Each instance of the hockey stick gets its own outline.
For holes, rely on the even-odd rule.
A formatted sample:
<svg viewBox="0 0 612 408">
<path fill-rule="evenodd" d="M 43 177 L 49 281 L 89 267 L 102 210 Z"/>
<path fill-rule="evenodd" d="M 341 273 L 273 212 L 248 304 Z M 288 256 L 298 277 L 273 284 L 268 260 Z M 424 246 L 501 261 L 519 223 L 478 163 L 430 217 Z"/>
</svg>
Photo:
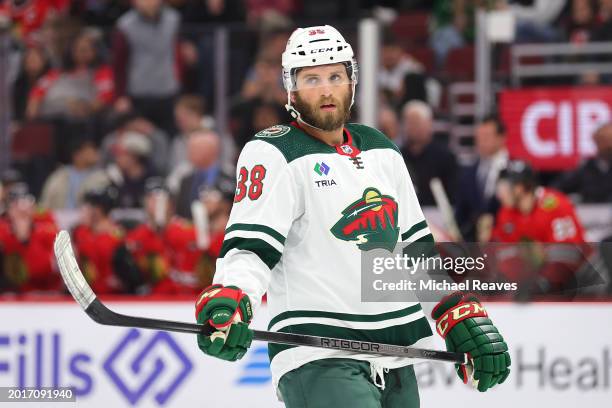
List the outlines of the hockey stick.
<svg viewBox="0 0 612 408">
<path fill-rule="evenodd" d="M 456 241 L 463 241 L 463 238 L 457 224 L 452 207 L 449 201 L 448 196 L 440 179 L 436 177 L 430 180 L 430 188 L 438 209 L 442 215 L 447 228 L 452 238 Z"/>
<path fill-rule="evenodd" d="M 132 327 L 187 333 L 209 335 L 213 333 L 214 329 L 207 325 L 131 316 L 116 313 L 105 306 L 96 296 L 86 281 L 80 270 L 73 252 L 69 234 L 65 231 L 60 231 L 55 239 L 54 250 L 61 274 L 66 286 L 73 297 L 91 318 L 99 324 L 115 326 Z M 468 364 L 467 354 L 435 350 L 421 349 L 395 345 L 306 335 L 253 330 L 254 340 L 264 341 L 272 343 L 299 346 L 307 346 L 362 353 L 399 357 L 424 359 L 451 362 L 461 364 Z"/>
</svg>

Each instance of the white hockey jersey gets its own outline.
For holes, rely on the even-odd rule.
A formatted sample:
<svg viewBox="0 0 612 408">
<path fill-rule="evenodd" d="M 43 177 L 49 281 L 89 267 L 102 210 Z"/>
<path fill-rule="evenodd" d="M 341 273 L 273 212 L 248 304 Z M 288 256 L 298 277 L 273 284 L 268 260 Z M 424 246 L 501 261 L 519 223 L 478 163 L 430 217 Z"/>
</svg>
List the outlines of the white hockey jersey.
<svg viewBox="0 0 612 408">
<path fill-rule="evenodd" d="M 402 157 L 395 145 L 378 130 L 358 124 L 346 124 L 344 144 L 332 147 L 308 135 L 294 123 L 272 127 L 258 133 L 242 150 L 237 167 L 237 189 L 213 283 L 237 286 L 248 294 L 256 312 L 262 296 L 266 292 L 271 319 L 268 327 L 270 331 L 326 336 L 428 348 L 432 346 L 430 327 L 419 302 L 361 302 L 360 253 L 377 247 L 392 250 L 398 242 L 433 241 Z M 413 360 L 348 353 L 333 350 L 268 344 L 275 387 L 283 374 L 313 360 L 325 358 L 351 358 L 368 361 L 377 367 L 394 368 L 414 363 Z"/>
</svg>

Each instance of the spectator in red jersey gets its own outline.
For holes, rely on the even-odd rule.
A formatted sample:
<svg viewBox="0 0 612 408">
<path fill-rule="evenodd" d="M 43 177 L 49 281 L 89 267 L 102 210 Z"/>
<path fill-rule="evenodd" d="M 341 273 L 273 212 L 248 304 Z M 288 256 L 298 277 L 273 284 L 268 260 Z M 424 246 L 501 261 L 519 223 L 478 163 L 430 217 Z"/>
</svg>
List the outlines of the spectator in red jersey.
<svg viewBox="0 0 612 408">
<path fill-rule="evenodd" d="M 13 21 L 15 31 L 20 38 L 28 39 L 41 28 L 48 19 L 56 15 L 66 14 L 70 5 L 70 0 L 8 0 L 0 3 L 0 15 L 5 15 Z"/>
<path fill-rule="evenodd" d="M 30 94 L 25 115 L 31 119 L 42 117 L 62 117 L 72 119 L 85 119 L 109 106 L 114 99 L 114 86 L 113 73 L 110 67 L 103 62 L 100 54 L 98 32 L 91 30 L 84 30 L 77 37 L 70 48 L 70 53 L 63 70 L 53 69 L 40 79 Z"/>
<path fill-rule="evenodd" d="M 81 209 L 81 221 L 73 231 L 74 243 L 81 269 L 95 293 L 102 294 L 128 292 L 133 292 L 140 283 L 138 272 L 132 259 L 124 244 L 124 230 L 111 219 L 110 212 L 114 206 L 118 196 L 118 191 L 114 187 L 110 186 L 103 189 L 91 191 L 84 196 L 84 203 Z"/>
<path fill-rule="evenodd" d="M 144 281 L 153 293 L 174 294 L 194 294 L 204 285 L 210 284 L 212 280 L 212 273 L 210 269 L 206 270 L 202 260 L 205 248 L 198 248 L 195 228 L 190 222 L 174 215 L 173 204 L 170 199 L 169 193 L 161 178 L 151 178 L 147 180 L 144 204 L 146 215 L 146 221 L 129 232 L 126 237 L 126 244 L 133 256 Z"/>
<path fill-rule="evenodd" d="M 53 242 L 58 230 L 49 214 L 37 212 L 34 197 L 29 194 L 26 184 L 18 183 L 10 188 L 7 195 L 8 206 L 6 218 L 0 220 L 0 291 L 28 292 L 33 291 L 58 291 L 61 286 L 61 281 L 54 267 Z"/>
<path fill-rule="evenodd" d="M 539 186 L 534 172 L 525 162 L 515 161 L 509 163 L 506 169 L 501 173 L 497 191 L 497 195 L 502 207 L 498 212 L 495 226 L 492 232 L 493 241 L 514 244 L 506 247 L 502 254 L 508 259 L 525 258 L 526 252 L 530 262 L 524 264 L 534 270 L 534 264 L 537 276 L 528 276 L 529 269 L 525 267 L 510 267 L 501 269 L 510 281 L 523 281 L 529 293 L 548 293 L 560 291 L 575 286 L 574 273 L 585 260 L 584 231 L 571 202 L 564 194 L 552 189 Z M 512 265 L 511 261 L 505 261 L 507 265 Z"/>
</svg>

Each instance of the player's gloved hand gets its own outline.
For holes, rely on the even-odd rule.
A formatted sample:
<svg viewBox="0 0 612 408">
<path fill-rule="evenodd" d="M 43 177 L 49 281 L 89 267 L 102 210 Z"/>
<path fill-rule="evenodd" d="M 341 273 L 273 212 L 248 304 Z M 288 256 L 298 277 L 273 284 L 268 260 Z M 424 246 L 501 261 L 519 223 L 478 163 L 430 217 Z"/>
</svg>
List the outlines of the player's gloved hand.
<svg viewBox="0 0 612 408">
<path fill-rule="evenodd" d="M 509 375 L 511 362 L 507 344 L 497 329 L 492 323 L 483 307 L 475 296 L 456 292 L 441 300 L 439 304 L 432 310 L 432 316 L 436 321 L 436 330 L 445 340 L 448 351 L 467 353 L 472 362 L 472 378 L 474 387 L 483 392 L 497 384 L 503 383 Z M 467 366 L 456 364 L 456 370 L 463 382 L 468 383 L 469 375 Z"/>
<path fill-rule="evenodd" d="M 218 330 L 207 336 L 198 333 L 197 339 L 199 348 L 206 354 L 233 362 L 243 357 L 251 343 L 253 338 L 253 332 L 247 327 L 252 318 L 252 309 L 248 296 L 242 292 L 239 288 L 232 286 L 225 287 L 219 284 L 215 284 L 204 289 L 200 294 L 196 303 L 196 318 L 198 323 L 203 324 L 207 323 Z"/>
</svg>

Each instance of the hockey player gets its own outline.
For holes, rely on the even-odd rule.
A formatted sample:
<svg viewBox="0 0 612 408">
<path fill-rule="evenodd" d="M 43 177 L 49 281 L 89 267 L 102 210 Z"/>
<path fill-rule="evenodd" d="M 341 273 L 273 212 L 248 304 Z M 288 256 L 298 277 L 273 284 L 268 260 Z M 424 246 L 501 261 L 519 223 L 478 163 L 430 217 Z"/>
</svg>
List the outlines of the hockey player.
<svg viewBox="0 0 612 408">
<path fill-rule="evenodd" d="M 501 243 L 522 244 L 505 246 L 503 252 L 505 259 L 499 266 L 509 281 L 527 281 L 529 287 L 524 287 L 531 295 L 556 292 L 566 289 L 573 285 L 574 273 L 584 261 L 589 252 L 589 247 L 585 245 L 584 230 L 577 216 L 572 203 L 562 192 L 539 186 L 533 169 L 523 161 L 512 161 L 501 173 L 497 188 L 497 195 L 502 205 L 496 217 L 496 223 L 492 233 L 492 240 Z M 526 267 L 516 267 L 519 258 L 525 259 L 526 250 L 531 254 L 529 264 L 535 268 L 537 276 Z"/>
<path fill-rule="evenodd" d="M 53 243 L 57 230 L 54 220 L 48 212 L 37 209 L 35 199 L 29 192 L 27 185 L 23 183 L 15 183 L 7 190 L 7 216 L 0 219 L 0 292 L 4 289 L 18 292 L 41 291 L 56 292 L 61 286 L 61 280 L 54 266 Z"/>
<path fill-rule="evenodd" d="M 94 290 L 99 294 L 118 293 L 125 291 L 131 292 L 140 284 L 138 271 L 124 243 L 124 230 L 112 220 L 110 213 L 116 202 L 118 195 L 116 188 L 112 186 L 107 187 L 87 192 L 84 196 L 80 222 L 74 229 L 72 233 L 80 264 L 85 276 Z"/>
<path fill-rule="evenodd" d="M 195 228 L 190 222 L 174 215 L 168 191 L 161 178 L 149 178 L 145 184 L 145 194 L 144 201 L 147 220 L 130 231 L 126 237 L 126 243 L 136 262 L 147 284 L 151 285 L 152 292 L 158 294 L 194 294 L 197 290 L 199 281 L 198 272 L 204 251 L 197 247 Z"/>
<path fill-rule="evenodd" d="M 213 284 L 202 292 L 196 302 L 197 322 L 210 324 L 218 330 L 210 336 L 198 335 L 198 344 L 204 353 L 231 361 L 241 358 L 251 343 L 252 335 L 248 325 L 267 290 L 271 331 L 315 335 L 425 347 L 430 346 L 432 332 L 420 303 L 361 302 L 360 259 L 362 251 L 379 248 L 391 251 L 401 242 L 433 242 L 432 237 L 418 202 L 408 173 L 398 149 L 378 129 L 347 122 L 354 99 L 358 68 L 351 47 L 337 30 L 328 25 L 294 30 L 282 56 L 283 78 L 288 97 L 286 108 L 296 120 L 291 124 L 274 126 L 258 133 L 245 146 L 238 160 L 236 193 Z M 419 400 L 412 360 L 305 347 L 294 347 L 268 344 L 274 384 L 287 407 L 418 407 Z M 442 300 L 433 311 L 441 335 L 445 337 L 448 349 L 469 353 L 473 359 L 478 389 L 484 391 L 507 378 L 510 362 L 506 344 L 489 318 L 484 316 L 476 299 L 456 293 Z M 457 372 L 464 381 L 469 379 L 462 365 Z"/>
</svg>

